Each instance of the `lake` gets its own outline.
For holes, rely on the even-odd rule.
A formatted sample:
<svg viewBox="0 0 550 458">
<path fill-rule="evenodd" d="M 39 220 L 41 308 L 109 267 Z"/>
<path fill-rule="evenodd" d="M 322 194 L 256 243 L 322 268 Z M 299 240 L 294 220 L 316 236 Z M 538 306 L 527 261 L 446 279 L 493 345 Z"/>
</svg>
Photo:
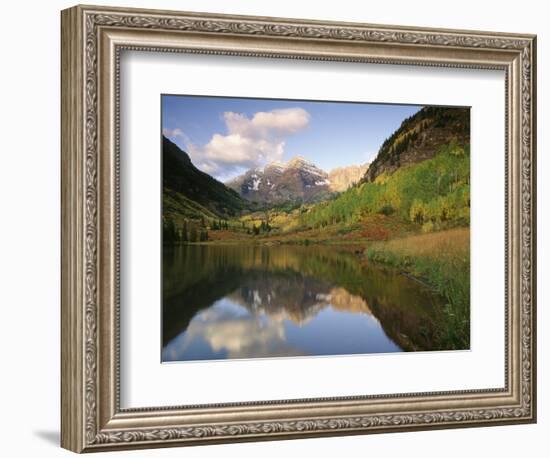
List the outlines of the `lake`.
<svg viewBox="0 0 550 458">
<path fill-rule="evenodd" d="M 427 286 L 397 271 L 370 264 L 352 247 L 279 245 L 275 246 L 249 245 L 204 245 L 165 246 L 163 250 L 162 361 L 178 361 L 328 355 L 342 355 L 437 350 L 443 349 L 440 344 L 446 301 Z"/>
</svg>

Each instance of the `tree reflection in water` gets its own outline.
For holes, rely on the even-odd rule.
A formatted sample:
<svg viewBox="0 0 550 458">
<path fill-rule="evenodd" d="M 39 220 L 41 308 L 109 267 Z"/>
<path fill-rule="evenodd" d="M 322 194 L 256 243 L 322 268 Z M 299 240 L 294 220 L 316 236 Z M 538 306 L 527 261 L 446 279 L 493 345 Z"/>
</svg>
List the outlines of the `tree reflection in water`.
<svg viewBox="0 0 550 458">
<path fill-rule="evenodd" d="M 438 338 L 444 303 L 443 299 L 421 285 L 395 272 L 366 265 L 354 254 L 320 246 L 197 246 L 188 245 L 164 249 L 163 263 L 163 361 L 208 360 L 212 359 L 353 354 L 439 349 Z"/>
</svg>

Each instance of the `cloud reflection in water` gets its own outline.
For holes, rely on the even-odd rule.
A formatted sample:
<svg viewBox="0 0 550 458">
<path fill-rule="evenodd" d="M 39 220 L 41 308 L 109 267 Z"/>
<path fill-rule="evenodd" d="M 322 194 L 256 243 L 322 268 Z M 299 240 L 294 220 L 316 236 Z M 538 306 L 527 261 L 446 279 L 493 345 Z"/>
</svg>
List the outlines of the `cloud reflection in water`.
<svg viewBox="0 0 550 458">
<path fill-rule="evenodd" d="M 198 312 L 190 322 L 188 328 L 163 348 L 163 361 L 172 361 L 206 359 L 247 358 L 273 356 L 282 357 L 315 354 L 315 350 L 303 348 L 308 346 L 296 332 L 296 328 L 307 327 L 323 310 L 328 309 L 329 320 L 321 318 L 315 327 L 321 325 L 322 331 L 318 338 L 328 337 L 335 318 L 339 320 L 350 318 L 359 322 L 366 329 L 362 340 L 373 340 L 372 351 L 400 351 L 385 334 L 380 325 L 362 298 L 352 295 L 342 288 L 331 288 L 316 283 L 324 292 L 315 291 L 310 285 L 308 291 L 285 290 L 286 297 L 283 299 L 277 290 L 281 286 L 276 280 L 271 282 L 254 282 L 217 301 L 208 309 Z M 326 353 L 344 353 L 336 344 L 332 352 L 328 349 Z M 378 350 L 376 342 L 384 342 Z M 289 293 L 295 300 L 289 301 Z M 361 319 L 357 314 L 364 315 Z"/>
</svg>

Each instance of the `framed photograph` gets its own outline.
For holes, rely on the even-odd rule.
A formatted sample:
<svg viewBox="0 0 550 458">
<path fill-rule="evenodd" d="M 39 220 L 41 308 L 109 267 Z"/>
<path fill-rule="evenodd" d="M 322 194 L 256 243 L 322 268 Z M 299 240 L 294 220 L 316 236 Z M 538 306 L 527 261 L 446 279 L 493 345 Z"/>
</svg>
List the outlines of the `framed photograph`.
<svg viewBox="0 0 550 458">
<path fill-rule="evenodd" d="M 533 422 L 536 418 L 535 234 L 536 38 L 530 35 L 83 6 L 62 11 L 62 447 L 78 452 Z"/>
</svg>

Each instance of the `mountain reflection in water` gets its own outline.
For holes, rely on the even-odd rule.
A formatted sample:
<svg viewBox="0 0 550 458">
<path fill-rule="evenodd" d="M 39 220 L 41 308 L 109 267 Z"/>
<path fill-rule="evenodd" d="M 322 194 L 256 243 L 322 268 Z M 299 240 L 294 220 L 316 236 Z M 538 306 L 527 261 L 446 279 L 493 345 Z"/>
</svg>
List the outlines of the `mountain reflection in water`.
<svg viewBox="0 0 550 458">
<path fill-rule="evenodd" d="M 185 245 L 163 248 L 163 361 L 204 360 L 238 358 L 359 354 L 438 349 L 438 332 L 444 304 L 443 299 L 418 283 L 395 272 L 364 264 L 352 253 L 319 246 L 242 246 Z"/>
</svg>

